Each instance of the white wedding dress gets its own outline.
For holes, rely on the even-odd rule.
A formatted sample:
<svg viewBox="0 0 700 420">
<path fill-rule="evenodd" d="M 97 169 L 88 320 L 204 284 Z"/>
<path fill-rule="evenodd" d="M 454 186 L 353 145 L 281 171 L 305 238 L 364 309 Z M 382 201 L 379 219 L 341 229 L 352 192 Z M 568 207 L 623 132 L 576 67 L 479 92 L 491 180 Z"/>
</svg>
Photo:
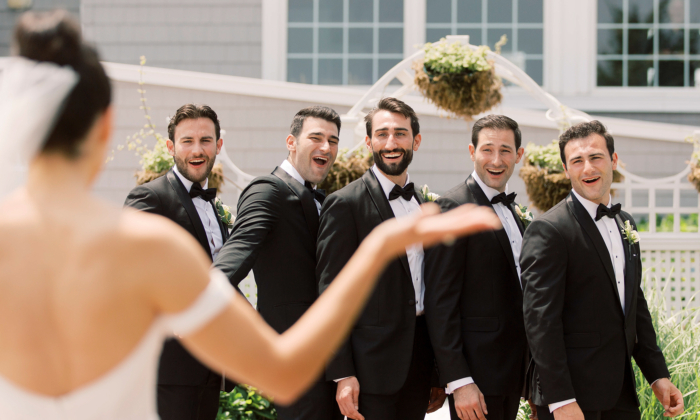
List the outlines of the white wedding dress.
<svg viewBox="0 0 700 420">
<path fill-rule="evenodd" d="M 234 291 L 224 274 L 213 269 L 210 276 L 210 283 L 190 307 L 180 313 L 161 316 L 156 319 L 133 350 L 125 358 L 103 375 L 89 383 L 63 396 L 55 397 L 38 394 L 21 388 L 6 380 L 0 376 L 0 420 L 158 420 L 156 409 L 156 380 L 159 358 L 164 340 L 174 333 L 183 336 L 194 332 L 204 326 L 224 309 L 230 302 Z"/>
</svg>

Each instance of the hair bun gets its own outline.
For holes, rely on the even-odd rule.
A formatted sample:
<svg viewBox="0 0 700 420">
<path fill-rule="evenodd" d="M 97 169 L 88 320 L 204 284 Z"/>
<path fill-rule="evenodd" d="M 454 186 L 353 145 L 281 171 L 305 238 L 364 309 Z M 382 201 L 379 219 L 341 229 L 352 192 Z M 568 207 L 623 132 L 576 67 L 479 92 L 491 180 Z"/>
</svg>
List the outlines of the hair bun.
<svg viewBox="0 0 700 420">
<path fill-rule="evenodd" d="M 61 65 L 74 65 L 79 62 L 82 52 L 82 38 L 80 26 L 77 20 L 64 10 L 55 10 L 48 12 L 38 12 L 30 11 L 23 14 L 18 18 L 14 36 L 14 53 L 32 60 L 52 62 Z"/>
</svg>

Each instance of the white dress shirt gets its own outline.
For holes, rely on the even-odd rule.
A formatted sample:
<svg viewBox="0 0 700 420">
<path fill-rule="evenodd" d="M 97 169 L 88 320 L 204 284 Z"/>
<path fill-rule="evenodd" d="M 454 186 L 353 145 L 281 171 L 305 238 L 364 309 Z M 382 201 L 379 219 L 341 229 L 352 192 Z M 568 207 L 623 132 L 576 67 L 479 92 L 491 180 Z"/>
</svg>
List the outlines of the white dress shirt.
<svg viewBox="0 0 700 420">
<path fill-rule="evenodd" d="M 423 272 L 424 252 L 422 244 L 416 244 L 406 248 L 406 252 L 412 279 L 415 294 L 416 308 L 416 315 L 422 315 L 424 312 L 424 297 L 425 289 L 423 279 Z M 402 197 L 388 201 L 396 218 L 404 217 L 420 210 L 420 204 L 414 196 L 409 202 Z M 396 184 L 379 171 L 375 164 L 372 169 L 380 184 L 388 200 L 391 192 Z M 409 183 L 409 176 L 407 176 L 406 183 L 403 187 Z"/>
<path fill-rule="evenodd" d="M 279 167 L 286 172 L 305 187 L 305 181 L 296 169 L 289 161 L 285 159 Z M 314 203 L 316 204 L 317 210 L 320 216 L 321 207 L 321 203 L 314 198 Z M 314 190 L 316 189 L 316 186 L 313 186 Z"/>
<path fill-rule="evenodd" d="M 199 197 L 191 199 L 196 209 L 205 230 L 212 258 L 215 259 L 223 245 L 223 239 L 219 223 L 212 204 Z M 178 170 L 176 165 L 172 169 L 185 187 L 188 194 L 193 184 L 193 182 L 184 177 Z M 204 189 L 208 189 L 208 178 L 202 187 Z"/>
<path fill-rule="evenodd" d="M 502 224 L 504 230 L 508 236 L 516 267 L 518 277 L 520 281 L 521 269 L 519 259 L 521 251 L 522 241 L 522 235 L 513 214 L 510 209 L 502 203 L 496 203 L 493 207 Z M 448 383 L 445 389 L 447 394 L 451 394 L 459 388 L 475 382 L 472 377 L 467 377 Z M 487 186 L 480 178 L 474 170 L 472 176 L 484 193 L 489 201 L 495 196 L 499 194 L 499 191 Z M 508 194 L 508 186 L 506 185 L 505 193 Z"/>
<path fill-rule="evenodd" d="M 572 190 L 575 196 L 586 210 L 596 225 L 604 241 L 611 258 L 613 265 L 615 274 L 615 278 L 623 312 L 625 309 L 625 281 L 624 277 L 625 263 L 624 245 L 621 233 L 621 229 L 615 219 L 604 216 L 599 220 L 595 221 L 598 206 L 599 205 L 584 198 L 574 190 Z M 576 398 L 548 405 L 551 412 L 565 405 L 575 402 Z M 612 201 L 611 196 L 607 207 L 611 207 Z"/>
</svg>

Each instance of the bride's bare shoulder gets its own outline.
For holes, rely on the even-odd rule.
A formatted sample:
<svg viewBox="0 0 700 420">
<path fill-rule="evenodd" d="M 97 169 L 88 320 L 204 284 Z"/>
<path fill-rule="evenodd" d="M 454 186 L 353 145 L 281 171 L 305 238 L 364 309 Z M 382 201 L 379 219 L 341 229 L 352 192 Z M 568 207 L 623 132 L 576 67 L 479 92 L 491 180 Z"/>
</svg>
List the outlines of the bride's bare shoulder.
<svg viewBox="0 0 700 420">
<path fill-rule="evenodd" d="M 200 245 L 191 235 L 178 225 L 165 217 L 128 208 L 125 208 L 120 215 L 117 230 L 121 241 L 121 245 L 129 250 L 129 254 L 138 256 L 136 259 L 165 264 L 177 270 L 180 263 L 195 264 L 208 267 L 210 263 Z"/>
</svg>

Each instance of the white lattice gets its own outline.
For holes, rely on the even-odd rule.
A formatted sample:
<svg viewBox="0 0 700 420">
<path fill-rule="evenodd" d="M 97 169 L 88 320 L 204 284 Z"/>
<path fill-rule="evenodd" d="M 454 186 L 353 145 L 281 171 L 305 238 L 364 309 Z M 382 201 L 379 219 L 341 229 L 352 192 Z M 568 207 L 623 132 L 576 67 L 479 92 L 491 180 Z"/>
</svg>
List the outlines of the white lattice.
<svg viewBox="0 0 700 420">
<path fill-rule="evenodd" d="M 663 293 L 666 303 L 667 309 L 672 312 L 679 311 L 684 309 L 700 307 L 696 297 L 700 283 L 700 251 L 696 250 L 648 250 L 642 249 L 642 262 L 647 280 L 656 288 Z"/>
</svg>

